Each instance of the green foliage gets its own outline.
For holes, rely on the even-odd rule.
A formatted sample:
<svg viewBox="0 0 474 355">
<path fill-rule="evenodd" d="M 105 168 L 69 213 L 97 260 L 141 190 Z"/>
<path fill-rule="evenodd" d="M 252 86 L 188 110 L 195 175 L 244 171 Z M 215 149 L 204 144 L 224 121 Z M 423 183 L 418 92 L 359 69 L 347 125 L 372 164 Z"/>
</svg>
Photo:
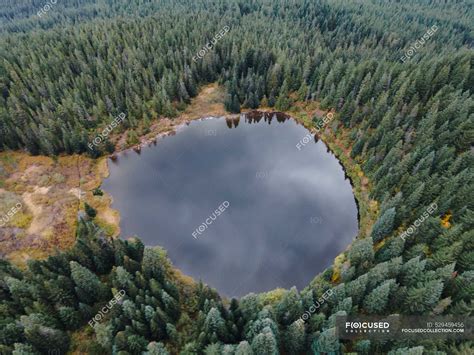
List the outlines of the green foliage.
<svg viewBox="0 0 474 355">
<path fill-rule="evenodd" d="M 92 304 L 98 300 L 100 295 L 101 285 L 99 278 L 87 268 L 82 266 L 78 263 L 72 260 L 70 263 L 71 274 L 71 278 L 74 282 L 76 286 L 75 289 L 79 299 L 85 303 Z"/>
<path fill-rule="evenodd" d="M 305 342 L 305 336 L 306 338 L 304 323 L 296 321 L 289 326 L 283 337 L 284 341 L 284 346 L 286 350 L 289 354 L 297 354 L 304 350 Z"/>
<path fill-rule="evenodd" d="M 325 330 L 321 333 L 317 335 L 312 344 L 312 349 L 315 354 L 322 353 L 336 354 L 340 352 L 341 348 L 341 345 L 336 335 L 336 328 L 330 328 Z"/>
<path fill-rule="evenodd" d="M 426 260 L 420 260 L 419 256 L 409 260 L 402 266 L 401 273 L 401 285 L 411 286 L 423 281 L 424 277 L 424 272 L 426 264 Z"/>
<path fill-rule="evenodd" d="M 365 299 L 364 302 L 364 307 L 368 313 L 377 314 L 383 314 L 387 311 L 387 307 L 389 302 L 390 295 L 398 285 L 396 283 L 394 279 L 386 281 L 371 291 Z"/>
<path fill-rule="evenodd" d="M 376 244 L 378 242 L 389 235 L 392 231 L 394 226 L 394 222 L 396 213 L 395 208 L 390 208 L 382 213 L 382 214 L 379 218 L 374 225 L 371 233 L 371 237 Z"/>
<path fill-rule="evenodd" d="M 103 196 L 103 191 L 98 187 L 94 189 L 93 188 L 93 192 L 92 190 L 94 196 Z"/>
<path fill-rule="evenodd" d="M 349 258 L 351 265 L 357 266 L 364 263 L 369 263 L 373 261 L 374 255 L 373 247 L 371 238 L 367 238 L 358 240 L 352 244 L 352 246 L 349 252 Z"/>
<path fill-rule="evenodd" d="M 357 341 L 354 347 L 356 351 L 362 355 L 369 355 L 370 353 L 371 340 L 360 340 L 358 341 Z"/>
<path fill-rule="evenodd" d="M 144 251 L 142 265 L 142 271 L 144 275 L 147 279 L 153 278 L 161 282 L 164 278 L 165 271 L 164 269 L 165 259 L 162 250 L 159 248 L 146 248 Z"/>
<path fill-rule="evenodd" d="M 399 256 L 403 253 L 405 244 L 405 240 L 397 236 L 386 242 L 386 244 L 377 252 L 376 259 L 380 261 L 386 261 L 398 256 Z"/>
<path fill-rule="evenodd" d="M 252 342 L 252 349 L 255 354 L 270 355 L 278 355 L 278 350 L 277 343 L 274 335 L 270 328 L 263 328 L 263 331 L 254 338 Z"/>
<path fill-rule="evenodd" d="M 33 346 L 26 344 L 19 343 L 15 343 L 14 345 L 14 349 L 12 353 L 12 355 L 37 355 L 41 354 L 39 352 L 35 350 Z"/>
<path fill-rule="evenodd" d="M 241 341 L 237 347 L 235 353 L 235 355 L 252 355 L 254 354 L 252 349 L 250 345 L 247 341 Z"/>
<path fill-rule="evenodd" d="M 33 347 L 41 352 L 46 353 L 51 349 L 55 349 L 60 353 L 65 353 L 69 347 L 69 339 L 66 333 L 58 329 L 55 329 L 47 324 L 41 317 L 37 317 L 33 314 L 29 316 L 21 316 L 21 322 L 24 328 L 24 334 L 26 339 Z"/>
<path fill-rule="evenodd" d="M 225 322 L 217 308 L 211 308 L 209 312 L 206 317 L 204 325 L 205 333 L 209 335 L 209 342 L 226 341 L 227 335 L 227 330 L 225 324 Z"/>
<path fill-rule="evenodd" d="M 423 355 L 424 353 L 424 347 L 422 346 L 416 346 L 418 347 L 406 348 L 400 348 L 393 350 L 388 353 L 388 355 Z"/>
<path fill-rule="evenodd" d="M 283 325 L 290 325 L 300 317 L 304 311 L 302 303 L 296 287 L 292 287 L 288 292 L 286 292 L 281 301 L 276 307 L 276 318 L 278 322 Z"/>
<path fill-rule="evenodd" d="M 361 233 L 345 254 L 347 263 L 323 271 L 301 295 L 293 288 L 272 302 L 261 295 L 248 295 L 229 304 L 205 285 L 187 286 L 174 276 L 164 250 L 145 247 L 139 239 L 109 241 L 91 221 L 78 223 L 76 244 L 72 249 L 41 261 L 29 261 L 27 270 L 19 270 L 0 259 L 0 353 L 40 354 L 54 348 L 67 353 L 72 333 L 86 329 L 97 338 L 86 346 L 90 353 L 113 352 L 120 355 L 149 353 L 168 354 L 234 353 L 238 354 L 317 353 L 339 354 L 346 348 L 364 354 L 470 353 L 472 346 L 465 343 L 422 342 L 415 339 L 410 344 L 357 342 L 340 343 L 332 327 L 337 312 L 421 314 L 440 313 L 467 316 L 473 313 L 474 275 L 474 225 L 472 167 L 474 61 L 472 52 L 473 14 L 465 1 L 332 1 L 322 0 L 190 1 L 186 0 L 90 2 L 65 0 L 40 17 L 33 2 L 12 2 L 0 8 L 0 49 L 0 76 L 0 149 L 25 149 L 32 154 L 88 153 L 94 157 L 113 150 L 116 136 L 125 133 L 129 144 L 135 144 L 157 118 L 175 117 L 197 94 L 201 85 L 216 81 L 225 86 L 224 103 L 227 110 L 240 113 L 240 106 L 254 108 L 261 104 L 287 111 L 294 103 L 335 110 L 339 114 L 331 127 L 369 181 L 365 186 L 381 213 L 368 238 L 366 225 L 361 225 Z M 413 57 L 403 62 L 399 58 L 434 22 L 443 26 Z M 193 55 L 226 24 L 232 29 L 202 58 L 193 61 Z M 113 306 L 92 331 L 87 323 L 123 288 L 125 298 Z M 99 146 L 89 145 L 122 111 L 126 117 Z M 424 221 L 408 239 L 397 238 L 395 231 L 405 230 L 419 219 Z M 318 308 L 303 325 L 295 321 L 317 301 Z M 424 211 L 435 200 L 439 206 L 428 218 Z M 440 216 L 451 214 L 450 225 L 440 225 Z M 85 212 L 93 219 L 97 214 L 88 204 Z M 334 292 L 323 303 L 320 297 L 329 289 Z M 341 270 L 341 281 L 331 279 L 336 270 Z"/>
<path fill-rule="evenodd" d="M 97 214 L 97 211 L 88 204 L 86 202 L 84 205 L 86 214 L 91 218 L 95 218 Z"/>
<path fill-rule="evenodd" d="M 166 349 L 162 343 L 150 342 L 147 347 L 147 351 L 144 353 L 147 355 L 169 355 L 169 353 Z"/>
<path fill-rule="evenodd" d="M 405 301 L 406 308 L 411 312 L 415 314 L 422 314 L 433 309 L 438 302 L 440 298 L 444 286 L 442 280 L 434 280 L 424 283 L 412 288 L 408 289 L 407 295 Z"/>
</svg>

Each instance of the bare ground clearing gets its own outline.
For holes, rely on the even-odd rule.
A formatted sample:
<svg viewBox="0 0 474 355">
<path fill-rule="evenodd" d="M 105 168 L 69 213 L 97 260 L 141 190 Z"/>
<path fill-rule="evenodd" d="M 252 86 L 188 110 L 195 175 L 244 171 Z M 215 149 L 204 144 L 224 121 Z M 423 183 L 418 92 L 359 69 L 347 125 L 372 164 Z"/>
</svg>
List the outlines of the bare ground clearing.
<svg viewBox="0 0 474 355">
<path fill-rule="evenodd" d="M 85 201 L 97 210 L 96 222 L 111 236 L 118 236 L 120 232 L 119 226 L 120 218 L 118 211 L 111 209 L 112 197 L 105 193 L 101 196 L 94 196 L 92 190 L 100 185 L 103 179 L 108 176 L 107 157 L 94 160 L 83 155 L 62 156 L 54 159 L 42 156 L 33 156 L 20 152 L 1 152 L 0 157 L 0 213 L 4 214 L 15 201 L 22 202 L 22 209 L 4 226 L 0 228 L 0 256 L 5 257 L 22 267 L 29 258 L 45 258 L 57 249 L 67 249 L 74 244 L 79 211 L 83 209 Z M 353 183 L 353 190 L 359 205 L 360 217 L 360 228 L 359 237 L 368 236 L 378 211 L 377 203 L 369 199 L 370 182 L 364 175 L 358 163 L 350 157 L 351 148 L 348 144 L 348 131 L 339 126 L 335 129 L 338 123 L 334 122 L 327 125 L 320 136 L 341 162 Z M 231 116 L 224 110 L 223 99 L 223 90 L 213 83 L 202 88 L 200 93 L 180 116 L 174 119 L 162 118 L 153 121 L 148 133 L 140 136 L 138 145 L 133 145 L 139 153 L 141 145 L 156 143 L 157 138 L 174 133 L 178 127 L 193 120 L 208 116 Z M 295 103 L 287 114 L 316 134 L 311 118 L 316 115 L 321 117 L 329 112 L 321 109 L 316 101 L 308 104 Z M 119 151 L 132 147 L 126 142 L 127 131 L 113 138 Z M 274 111 L 274 108 L 264 108 L 260 111 Z"/>
</svg>

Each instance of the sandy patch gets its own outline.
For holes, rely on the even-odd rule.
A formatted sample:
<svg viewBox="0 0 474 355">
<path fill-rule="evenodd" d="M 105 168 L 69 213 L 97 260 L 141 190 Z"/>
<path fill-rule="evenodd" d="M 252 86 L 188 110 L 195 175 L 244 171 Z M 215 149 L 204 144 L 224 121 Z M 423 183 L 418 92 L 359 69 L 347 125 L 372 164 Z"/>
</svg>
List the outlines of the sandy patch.
<svg viewBox="0 0 474 355">
<path fill-rule="evenodd" d="M 83 191 L 79 188 L 72 188 L 67 192 L 69 193 L 76 197 L 79 201 L 80 200 L 85 196 L 85 192 Z"/>
<path fill-rule="evenodd" d="M 109 204 L 107 198 L 100 199 L 92 195 L 92 190 L 100 185 L 103 178 L 107 173 L 106 158 L 94 160 L 82 155 L 62 156 L 55 160 L 41 156 L 31 156 L 22 152 L 0 152 L 0 170 L 4 172 L 2 191 L 16 195 L 22 200 L 23 207 L 22 212 L 16 215 L 15 223 L 0 228 L 0 253 L 21 267 L 29 257 L 46 257 L 51 254 L 57 249 L 66 249 L 74 245 L 78 211 L 84 206 L 79 202 L 98 199 L 104 206 Z M 106 217 L 111 221 L 113 214 Z"/>
<path fill-rule="evenodd" d="M 27 192 L 23 193 L 22 198 L 31 214 L 34 216 L 29 227 L 26 232 L 29 234 L 40 234 L 43 230 L 47 228 L 49 220 L 42 218 L 43 209 L 41 205 L 35 202 L 35 197 L 39 194 L 43 195 L 47 194 L 50 188 L 48 187 L 44 187 L 34 186 L 34 192 L 32 193 Z"/>
</svg>

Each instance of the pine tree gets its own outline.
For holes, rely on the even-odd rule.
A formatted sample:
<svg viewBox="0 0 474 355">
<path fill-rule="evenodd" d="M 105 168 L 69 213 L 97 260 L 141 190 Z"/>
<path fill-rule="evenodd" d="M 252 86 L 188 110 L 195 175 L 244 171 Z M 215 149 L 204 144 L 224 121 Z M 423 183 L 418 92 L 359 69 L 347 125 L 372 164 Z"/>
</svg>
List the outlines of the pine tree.
<svg viewBox="0 0 474 355">
<path fill-rule="evenodd" d="M 289 93 L 288 82 L 285 80 L 280 90 L 280 92 L 277 100 L 276 101 L 275 106 L 278 110 L 282 111 L 286 111 L 290 108 L 291 102 L 289 97 Z"/>
<path fill-rule="evenodd" d="M 305 328 L 304 323 L 296 321 L 290 325 L 285 333 L 283 338 L 286 351 L 290 354 L 297 354 L 303 351 L 305 343 Z"/>
<path fill-rule="evenodd" d="M 179 318 L 180 314 L 179 304 L 166 292 L 163 289 L 161 296 L 161 298 L 165 308 L 164 309 L 167 314 L 168 315 L 175 321 Z"/>
<path fill-rule="evenodd" d="M 423 281 L 424 279 L 424 272 L 426 264 L 426 260 L 420 260 L 420 256 L 413 258 L 408 261 L 402 266 L 401 271 L 401 284 L 407 286 L 411 286 Z"/>
<path fill-rule="evenodd" d="M 276 318 L 279 324 L 286 325 L 290 325 L 300 317 L 304 313 L 302 302 L 297 290 L 296 287 L 292 287 L 288 292 L 286 292 L 279 304 L 276 307 Z"/>
<path fill-rule="evenodd" d="M 431 311 L 438 302 L 440 298 L 444 286 L 442 280 L 432 280 L 413 288 L 408 289 L 407 296 L 405 300 L 405 307 L 415 314 L 422 314 L 428 311 Z"/>
<path fill-rule="evenodd" d="M 405 244 L 405 240 L 404 239 L 397 236 L 393 238 L 386 243 L 377 253 L 377 259 L 381 261 L 386 261 L 395 257 L 399 256 L 403 253 Z"/>
<path fill-rule="evenodd" d="M 391 292 L 393 292 L 397 285 L 394 279 L 386 281 L 372 291 L 367 296 L 364 301 L 364 307 L 369 313 L 376 314 L 382 314 L 386 312 Z"/>
<path fill-rule="evenodd" d="M 341 350 L 341 345 L 336 335 L 336 328 L 330 328 L 325 330 L 316 337 L 313 341 L 311 348 L 315 354 L 320 353 L 338 354 Z"/>
<path fill-rule="evenodd" d="M 362 355 L 369 355 L 370 353 L 371 345 L 371 341 L 367 339 L 365 340 L 360 340 L 356 342 L 355 347 L 354 347 L 356 351 Z"/>
<path fill-rule="evenodd" d="M 227 330 L 225 326 L 225 322 L 222 317 L 218 309 L 213 307 L 210 310 L 206 317 L 204 326 L 205 332 L 208 337 L 212 342 L 220 340 L 221 341 L 226 341 L 227 337 Z"/>
<path fill-rule="evenodd" d="M 88 269 L 82 266 L 74 261 L 70 262 L 71 273 L 71 277 L 74 282 L 76 286 L 75 289 L 79 299 L 83 302 L 88 304 L 92 304 L 97 301 L 98 301 L 101 294 L 102 286 L 98 277 Z"/>
<path fill-rule="evenodd" d="M 39 355 L 40 353 L 32 346 L 28 344 L 16 343 L 14 345 L 14 349 L 12 353 L 12 355 Z M 6 354 L 6 349 L 5 352 Z"/>
<path fill-rule="evenodd" d="M 24 327 L 24 333 L 26 340 L 42 353 L 46 353 L 52 349 L 56 350 L 60 353 L 66 353 L 70 342 L 68 335 L 62 331 L 45 325 L 38 315 L 31 315 L 21 317 L 21 322 Z"/>
<path fill-rule="evenodd" d="M 235 355 L 254 355 L 253 351 L 250 345 L 247 341 L 241 341 L 238 345 L 235 352 Z"/>
<path fill-rule="evenodd" d="M 364 239 L 356 240 L 353 244 L 349 251 L 349 258 L 351 265 L 357 266 L 365 262 L 372 262 L 374 255 L 373 247 L 371 238 L 366 238 Z"/>
<path fill-rule="evenodd" d="M 102 347 L 106 349 L 110 349 L 113 345 L 113 328 L 111 324 L 95 324 L 94 329 L 97 341 Z"/>
<path fill-rule="evenodd" d="M 162 343 L 158 342 L 159 343 L 153 342 L 152 342 L 148 344 L 147 349 L 147 351 L 143 354 L 148 355 L 168 355 L 170 354 L 166 349 Z"/>
<path fill-rule="evenodd" d="M 143 255 L 142 266 L 142 271 L 144 276 L 148 279 L 154 278 L 160 282 L 164 280 L 164 271 L 163 267 L 164 263 L 164 258 L 163 251 L 159 248 L 145 248 Z"/>
<path fill-rule="evenodd" d="M 271 328 L 265 328 L 261 333 L 256 336 L 252 342 L 252 349 L 255 354 L 268 355 L 277 355 L 278 353 L 277 343 L 275 339 L 274 335 L 270 329 Z"/>
<path fill-rule="evenodd" d="M 374 225 L 371 233 L 371 237 L 375 243 L 377 243 L 389 235 L 393 231 L 395 215 L 396 215 L 395 208 L 390 208 L 382 213 L 382 214 L 379 218 Z"/>
</svg>

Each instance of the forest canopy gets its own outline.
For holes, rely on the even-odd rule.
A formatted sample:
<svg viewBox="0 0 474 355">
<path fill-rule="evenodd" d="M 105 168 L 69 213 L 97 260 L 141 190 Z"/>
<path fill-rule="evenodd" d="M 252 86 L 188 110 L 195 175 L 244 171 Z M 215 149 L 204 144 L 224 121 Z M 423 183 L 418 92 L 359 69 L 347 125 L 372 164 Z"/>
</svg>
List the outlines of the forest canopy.
<svg viewBox="0 0 474 355">
<path fill-rule="evenodd" d="M 92 221 L 80 221 L 76 246 L 42 261 L 30 261 L 27 269 L 21 271 L 3 259 L 0 264 L 0 354 L 45 354 L 53 348 L 64 355 L 80 334 L 90 339 L 87 351 L 93 354 L 337 354 L 342 352 L 404 354 L 461 354 L 474 352 L 472 341 L 437 340 L 341 341 L 335 335 L 335 315 L 367 314 L 448 315 L 471 316 L 474 308 L 474 163 L 472 146 L 474 139 L 474 11 L 472 2 L 431 0 L 333 0 L 203 0 L 119 1 L 59 0 L 38 17 L 47 2 L 0 0 L 0 147 L 4 150 L 26 149 L 31 154 L 50 155 L 84 153 L 99 157 L 111 144 L 88 148 L 95 134 L 123 112 L 126 116 L 117 130 L 132 129 L 178 115 L 206 83 L 217 82 L 225 88 L 225 107 L 232 112 L 265 106 L 285 111 L 300 102 L 317 102 L 322 109 L 333 109 L 336 117 L 334 127 L 337 132 L 347 132 L 345 145 L 370 181 L 370 198 L 376 201 L 380 213 L 369 234 L 361 232 L 339 261 L 316 277 L 305 289 L 251 295 L 229 301 L 202 284 L 189 289 L 176 277 L 163 249 L 145 248 L 139 239 L 112 240 L 93 223 L 94 213 L 88 214 Z M 87 323 L 122 289 L 126 294 L 93 329 Z M 192 60 L 199 50 L 227 25 L 229 29 L 201 59 Z M 436 208 L 412 234 L 399 237 L 434 203 Z M 306 322 L 297 320 L 324 295 L 331 295 Z M 437 29 L 406 61 L 401 59 L 434 25 Z"/>
<path fill-rule="evenodd" d="M 0 147 L 14 149 L 26 148 L 32 154 L 55 155 L 61 153 L 87 152 L 96 156 L 106 145 L 91 150 L 87 145 L 97 131 L 123 111 L 127 114 L 122 131 L 161 117 L 173 117 L 197 94 L 200 85 L 218 80 L 227 89 L 226 107 L 231 111 L 239 111 L 241 105 L 255 109 L 263 102 L 282 111 L 291 105 L 290 93 L 297 93 L 300 100 L 318 100 L 326 107 L 332 106 L 345 112 L 356 102 L 361 108 L 377 101 L 387 89 L 394 93 L 403 86 L 420 90 L 417 99 L 423 105 L 443 86 L 463 92 L 473 87 L 474 81 L 470 67 L 472 59 L 472 6 L 461 2 L 406 1 L 374 1 L 362 3 L 358 1 L 194 1 L 61 1 L 51 5 L 49 10 L 40 16 L 36 14 L 44 5 L 41 1 L 13 2 L 2 0 L 5 4 L 0 9 L 0 132 Z M 403 62 L 399 59 L 434 24 L 440 28 L 409 61 Z M 231 28 L 201 60 L 193 61 L 196 53 L 226 25 Z"/>
</svg>

